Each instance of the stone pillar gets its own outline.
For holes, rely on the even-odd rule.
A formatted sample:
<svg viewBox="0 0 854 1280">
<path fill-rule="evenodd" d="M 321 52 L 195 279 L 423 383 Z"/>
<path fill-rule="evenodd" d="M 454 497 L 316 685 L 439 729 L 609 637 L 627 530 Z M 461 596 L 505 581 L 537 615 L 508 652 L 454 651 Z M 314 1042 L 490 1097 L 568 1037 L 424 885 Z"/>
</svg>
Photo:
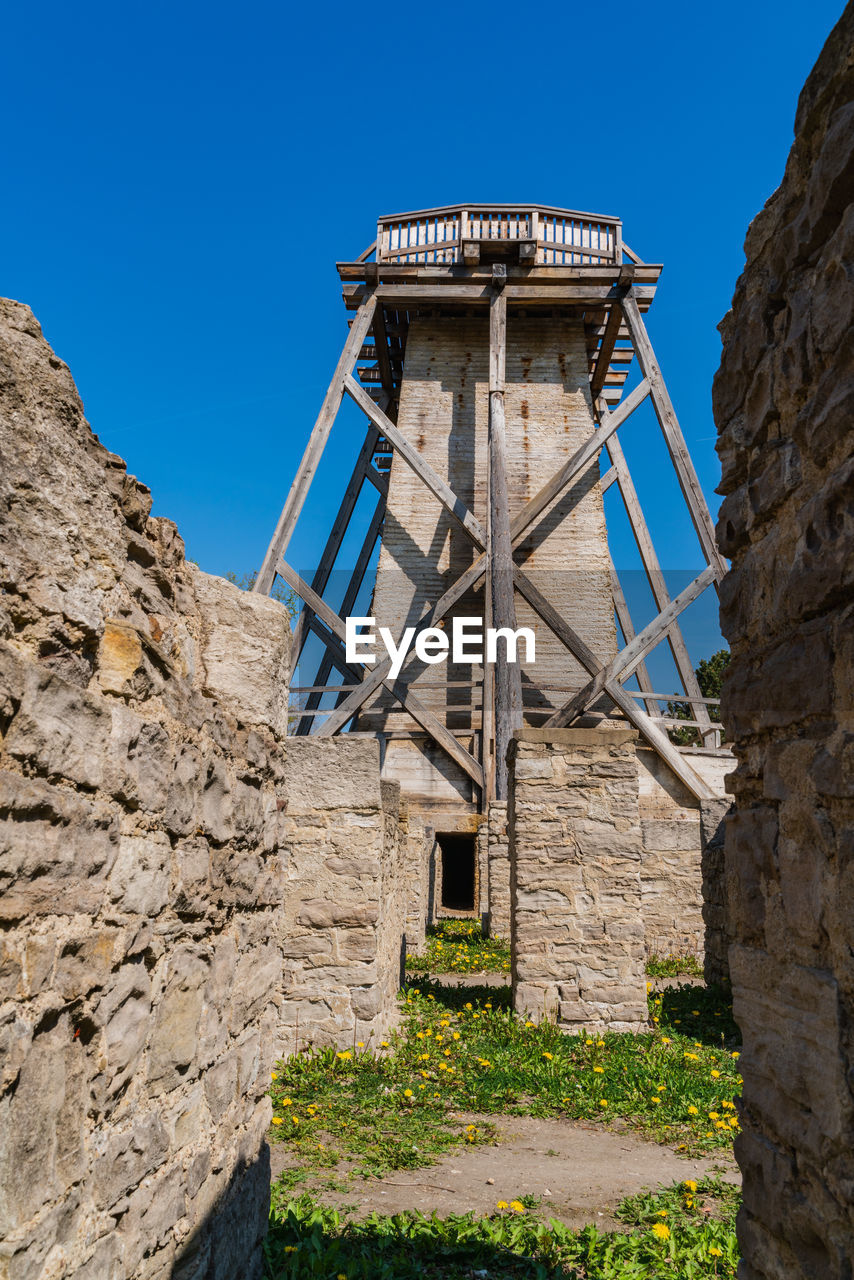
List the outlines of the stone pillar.
<svg viewBox="0 0 854 1280">
<path fill-rule="evenodd" d="M 732 937 L 728 903 L 731 891 L 727 880 L 724 849 L 726 817 L 731 808 L 731 801 L 725 798 L 702 802 L 700 808 L 702 883 L 703 904 L 702 912 L 705 929 L 704 954 L 704 974 L 706 983 L 720 985 L 730 982 L 729 949 Z"/>
<path fill-rule="evenodd" d="M 509 839 L 507 825 L 507 801 L 493 801 L 489 803 L 487 820 L 484 826 L 487 843 L 488 894 L 489 936 L 510 939 L 510 868 Z"/>
<path fill-rule="evenodd" d="M 598 729 L 521 730 L 511 746 L 512 784 L 508 803 L 511 877 L 511 933 L 514 1005 L 516 1012 L 536 1019 L 552 1017 L 563 1030 L 639 1031 L 647 1025 L 643 924 L 641 914 L 641 836 L 638 805 L 638 769 L 634 730 Z"/>
<path fill-rule="evenodd" d="M 404 872 L 405 840 L 399 817 L 399 784 L 380 782 L 378 741 L 344 736 L 329 739 L 289 738 L 286 776 L 288 857 L 285 901 L 280 924 L 285 961 L 278 1040 L 279 1053 L 288 1054 L 306 1043 L 345 1046 L 382 1037 L 396 1017 L 407 893 Z"/>
<path fill-rule="evenodd" d="M 739 766 L 730 784 L 737 807 L 726 828 L 726 863 L 734 885 L 730 958 L 735 1015 L 743 1033 L 741 1123 L 735 1151 L 744 1176 L 744 1208 L 739 1218 L 740 1280 L 851 1280 L 854 1251 L 854 825 L 854 507 L 854 320 L 851 264 L 854 259 L 854 7 L 848 4 L 800 95 L 793 146 L 781 184 L 747 232 L 745 269 L 723 325 L 724 353 L 713 391 L 725 495 L 718 526 L 720 548 L 733 564 L 721 588 L 721 623 L 733 653 L 723 693 L 722 717 L 733 740 Z"/>
</svg>

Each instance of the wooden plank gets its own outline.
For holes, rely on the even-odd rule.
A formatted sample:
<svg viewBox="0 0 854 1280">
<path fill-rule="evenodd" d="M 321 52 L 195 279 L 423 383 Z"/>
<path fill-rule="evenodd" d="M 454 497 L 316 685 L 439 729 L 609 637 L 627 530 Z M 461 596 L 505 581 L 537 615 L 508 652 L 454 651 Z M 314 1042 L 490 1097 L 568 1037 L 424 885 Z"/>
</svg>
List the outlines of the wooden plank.
<svg viewBox="0 0 854 1280">
<path fill-rule="evenodd" d="M 377 540 L 380 535 L 386 507 L 385 497 L 380 497 L 370 521 L 340 606 L 340 614 L 346 618 L 351 613 L 364 580 Z M 331 660 L 327 652 L 322 658 L 315 679 L 319 686 L 328 679 L 331 672 Z M 319 705 L 320 697 L 311 693 L 305 708 L 309 710 Z M 303 730 L 302 719 L 297 728 L 298 736 Z M 300 615 L 301 619 L 310 606 L 306 605 Z M 309 725 L 304 731 L 308 732 Z"/>
<path fill-rule="evenodd" d="M 382 385 L 386 392 L 390 411 L 396 403 L 395 381 L 392 372 L 390 361 L 387 335 L 385 325 L 384 306 L 380 303 L 375 310 L 373 320 L 373 330 L 375 338 L 376 352 L 376 357 Z M 396 407 L 393 412 L 396 420 Z"/>
<path fill-rule="evenodd" d="M 409 713 L 464 770 L 481 787 L 483 782 L 483 773 L 479 762 L 460 746 L 439 719 L 424 706 L 401 679 L 388 680 L 381 676 L 379 683 L 383 684 L 403 705 Z M 340 642 L 345 639 L 345 625 L 343 621 L 281 556 L 276 569 L 291 588 L 309 605 L 316 616 Z M 349 696 L 324 725 L 328 737 L 330 722 L 340 716 L 353 694 Z M 367 683 L 367 679 L 362 681 L 359 694 Z M 345 724 L 352 717 L 352 712 L 343 720 Z M 391 666 L 384 663 L 387 675 Z M 377 672 L 375 667 L 370 674 Z"/>
<path fill-rule="evenodd" d="M 717 799 L 716 794 L 690 766 L 666 735 L 652 719 L 636 705 L 619 683 L 613 681 L 608 683 L 606 692 L 661 758 L 666 762 L 673 772 L 696 798 L 701 801 Z"/>
<path fill-rule="evenodd" d="M 505 288 L 499 273 L 490 304 L 490 354 L 488 439 L 489 455 L 489 510 L 488 515 L 489 575 L 493 623 L 496 629 L 516 630 L 513 565 L 506 469 L 506 438 L 504 398 L 507 318 Z M 495 771 L 494 794 L 499 801 L 507 799 L 508 779 L 507 750 L 515 731 L 522 723 L 521 667 L 519 662 L 508 662 L 506 648 L 494 663 Z"/>
<path fill-rule="evenodd" d="M 281 513 L 253 589 L 256 593 L 269 594 L 276 574 L 278 561 L 285 553 L 300 514 L 342 400 L 342 379 L 353 367 L 365 337 L 371 326 L 376 305 L 375 297 L 370 294 L 360 308 L 349 333 L 295 477 Z"/>
<path fill-rule="evenodd" d="M 602 448 L 622 424 L 643 401 L 650 392 L 649 384 L 645 378 L 630 394 L 623 403 L 588 439 L 552 477 L 525 505 L 511 523 L 511 538 L 515 544 L 536 518 L 598 455 Z"/>
<path fill-rule="evenodd" d="M 349 373 L 344 380 L 344 388 L 355 402 L 379 429 L 395 450 L 449 512 L 453 514 L 479 548 L 485 547 L 485 532 L 479 522 L 441 477 L 437 474 L 426 460 L 370 398 Z"/>
<path fill-rule="evenodd" d="M 602 664 L 594 653 L 562 617 L 524 572 L 516 566 L 514 572 L 514 578 L 516 587 L 535 611 L 590 674 L 595 674 L 602 670 Z"/>
<path fill-rule="evenodd" d="M 637 706 L 615 678 L 604 682 L 602 691 L 614 702 L 693 794 L 700 800 L 714 798 L 714 794 L 703 780 L 691 768 L 650 717 Z M 543 596 L 535 589 L 527 597 L 540 616 L 594 677 L 594 682 L 605 674 L 596 657 Z M 554 716 L 544 723 L 549 728 L 554 720 Z M 532 586 L 522 575 L 526 589 Z"/>
<path fill-rule="evenodd" d="M 455 302 L 478 303 L 489 304 L 490 286 L 485 283 L 462 284 L 455 282 L 437 284 L 414 283 L 377 285 L 376 291 L 377 299 L 394 306 Z M 556 281 L 537 285 L 507 283 L 508 301 L 539 301 L 549 305 L 558 305 L 562 302 L 590 305 L 617 300 L 617 286 L 606 284 L 577 284 Z M 636 300 L 650 303 L 655 292 L 654 286 L 637 286 L 634 291 Z M 345 299 L 351 296 L 359 297 L 357 289 L 351 294 L 346 284 L 344 290 Z"/>
<path fill-rule="evenodd" d="M 591 396 L 594 401 L 598 396 L 604 385 L 615 346 L 622 318 L 622 309 L 616 302 L 610 309 L 594 372 L 590 380 Z"/>
<path fill-rule="evenodd" d="M 663 637 L 674 619 L 698 597 L 714 579 L 714 570 L 710 565 L 639 633 L 577 694 L 560 708 L 547 722 L 548 727 L 565 727 L 586 710 L 601 694 L 608 683 L 613 683 L 619 677 L 628 678 L 639 663 Z"/>
<path fill-rule="evenodd" d="M 693 523 L 707 562 L 715 567 L 717 583 L 725 576 L 728 567 L 717 547 L 714 527 L 699 480 L 696 473 L 637 304 L 636 290 L 631 289 L 626 297 L 623 307 L 641 370 L 650 383 L 652 401 Z"/>
<path fill-rule="evenodd" d="M 606 444 L 633 534 L 657 608 L 661 611 L 667 608 L 671 599 L 633 481 L 618 436 L 613 436 Z M 666 636 L 675 664 L 686 693 L 696 697 L 701 694 L 695 671 L 678 621 L 674 621 Z M 709 719 L 709 731 L 712 724 Z"/>
<path fill-rule="evenodd" d="M 377 428 L 371 423 L 364 440 L 319 562 L 311 581 L 311 587 L 321 596 L 325 589 L 354 511 L 363 482 L 369 470 L 373 470 L 371 460 L 379 434 Z M 309 629 L 307 607 L 301 611 L 295 627 L 291 650 L 291 658 L 287 684 L 290 686 L 306 640 Z"/>
<path fill-rule="evenodd" d="M 358 263 L 362 263 L 366 262 L 372 252 L 377 249 L 378 242 L 375 240 L 364 250 L 362 252 L 355 261 Z"/>
<path fill-rule="evenodd" d="M 636 634 L 626 599 L 613 560 L 609 554 L 612 590 L 615 604 L 615 611 L 623 636 L 624 644 L 628 644 L 635 639 Z M 651 681 L 645 662 L 641 661 L 637 666 L 635 672 L 641 691 L 648 692 L 651 688 Z M 651 715 L 656 715 L 659 710 L 658 703 L 652 695 L 645 699 L 646 711 Z"/>
</svg>

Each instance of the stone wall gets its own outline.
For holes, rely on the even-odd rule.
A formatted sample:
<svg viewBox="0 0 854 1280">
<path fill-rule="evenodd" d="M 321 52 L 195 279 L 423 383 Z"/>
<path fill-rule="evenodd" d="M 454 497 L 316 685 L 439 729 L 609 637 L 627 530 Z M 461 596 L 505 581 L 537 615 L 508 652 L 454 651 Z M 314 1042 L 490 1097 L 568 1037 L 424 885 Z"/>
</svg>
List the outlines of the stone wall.
<svg viewBox="0 0 854 1280">
<path fill-rule="evenodd" d="M 488 807 L 487 820 L 480 829 L 486 842 L 486 860 L 488 884 L 488 924 L 490 936 L 509 940 L 511 920 L 509 839 L 506 801 L 491 800 Z"/>
<path fill-rule="evenodd" d="M 285 961 L 282 988 L 284 998 L 279 1028 L 278 1052 L 286 1054 L 307 1043 L 344 1045 L 381 1038 L 393 1020 L 400 980 L 406 894 L 403 861 L 407 847 L 397 784 L 380 783 L 378 742 L 345 737 L 330 739 L 290 738 L 285 786 L 288 859 L 285 901 L 279 924 Z"/>
<path fill-rule="evenodd" d="M 639 767 L 639 805 L 643 854 L 641 870 L 642 905 L 647 955 L 692 955 L 702 962 L 707 928 L 703 912 L 703 862 L 701 828 L 701 805 L 651 747 L 639 745 L 637 751 Z M 688 762 L 711 788 L 723 797 L 725 775 L 734 768 L 734 759 L 729 751 L 696 750 L 688 755 Z"/>
<path fill-rule="evenodd" d="M 510 749 L 512 769 L 508 802 L 512 908 L 511 937 L 514 1005 L 516 1012 L 534 1018 L 553 1017 L 561 1028 L 636 1031 L 647 1025 L 643 922 L 641 918 L 641 835 L 638 802 L 638 769 L 634 730 L 604 729 L 525 730 L 518 732 Z"/>
<path fill-rule="evenodd" d="M 199 1280 L 259 1276 L 269 1190 L 266 1134 L 269 1072 L 293 1003 L 282 979 L 291 868 L 343 897 L 359 858 L 380 862 L 388 927 L 340 929 L 340 979 L 350 1001 L 341 1018 L 342 1040 L 387 1020 L 397 985 L 402 914 L 395 892 L 402 843 L 396 789 L 381 795 L 377 743 L 324 744 L 322 759 L 309 743 L 285 744 L 290 627 L 284 607 L 203 574 L 187 561 L 174 524 L 150 517 L 151 495 L 90 432 L 68 369 L 52 354 L 28 308 L 2 299 L 0 308 L 0 910 L 0 1274 L 7 1280 L 72 1276 L 82 1280 Z M 314 767 L 315 826 L 332 829 L 290 855 L 307 766 Z M 362 885 L 357 908 L 378 911 L 376 885 Z M 305 1037 L 326 1035 L 318 1017 L 304 1026 Z"/>
<path fill-rule="evenodd" d="M 744 1034 L 742 1127 L 735 1149 L 744 1175 L 744 1207 L 739 1222 L 742 1280 L 850 1279 L 854 1231 L 854 879 L 852 875 L 854 767 L 854 293 L 854 8 L 848 5 L 799 97 L 794 142 L 781 185 L 752 224 L 746 240 L 746 266 L 722 329 L 725 350 L 713 391 L 723 475 L 718 541 L 733 565 L 721 592 L 722 627 L 733 652 L 721 708 L 739 761 L 732 785 L 737 808 L 726 829 L 727 875 L 731 877 L 734 938 L 730 958 L 736 1016 Z"/>
</svg>

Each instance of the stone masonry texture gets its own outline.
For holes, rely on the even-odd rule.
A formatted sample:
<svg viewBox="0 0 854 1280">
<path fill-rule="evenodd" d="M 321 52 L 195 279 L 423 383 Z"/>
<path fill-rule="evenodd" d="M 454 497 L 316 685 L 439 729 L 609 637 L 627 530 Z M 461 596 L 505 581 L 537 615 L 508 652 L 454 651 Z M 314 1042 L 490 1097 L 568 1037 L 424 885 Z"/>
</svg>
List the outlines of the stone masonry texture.
<svg viewBox="0 0 854 1280">
<path fill-rule="evenodd" d="M 388 1022 L 398 977 L 403 905 L 393 897 L 402 836 L 397 790 L 380 788 L 377 743 L 285 746 L 290 626 L 283 606 L 206 575 L 187 562 L 174 524 L 150 517 L 151 495 L 90 432 L 68 368 L 53 355 L 27 307 L 0 299 L 0 1040 L 0 1275 L 5 1280 L 251 1280 L 260 1273 L 269 1188 L 267 1087 L 275 1048 L 285 1040 L 296 995 L 288 989 L 294 960 L 309 969 L 322 913 L 335 903 L 335 1029 L 346 1044 L 357 1030 Z M 308 769 L 323 792 L 313 838 L 297 835 Z M 359 861 L 381 864 L 388 925 L 377 922 L 377 888 L 356 891 Z M 306 1000 L 302 1037 L 329 1038 L 329 1007 Z M 287 913 L 296 907 L 300 889 L 302 951 L 287 953 Z"/>
<path fill-rule="evenodd" d="M 740 1216 L 741 1280 L 851 1280 L 854 1251 L 854 626 L 854 97 L 854 8 L 847 6 L 799 96 L 792 148 L 781 185 L 748 229 L 745 266 L 722 330 L 724 349 L 713 392 L 722 470 L 719 543 L 733 564 L 721 591 L 722 629 L 733 651 L 721 708 L 739 761 L 732 783 L 736 812 L 727 822 L 725 851 L 734 937 L 729 954 L 735 1014 L 744 1035 L 742 1127 L 735 1150 L 744 1175 L 744 1208 Z"/>
<path fill-rule="evenodd" d="M 509 750 L 513 767 L 508 802 L 511 874 L 511 939 L 514 1007 L 517 1013 L 538 1020 L 551 1017 L 567 1032 L 583 1028 L 635 1032 L 647 1025 L 643 922 L 641 916 L 641 840 L 635 731 L 629 729 L 519 730 Z"/>
</svg>

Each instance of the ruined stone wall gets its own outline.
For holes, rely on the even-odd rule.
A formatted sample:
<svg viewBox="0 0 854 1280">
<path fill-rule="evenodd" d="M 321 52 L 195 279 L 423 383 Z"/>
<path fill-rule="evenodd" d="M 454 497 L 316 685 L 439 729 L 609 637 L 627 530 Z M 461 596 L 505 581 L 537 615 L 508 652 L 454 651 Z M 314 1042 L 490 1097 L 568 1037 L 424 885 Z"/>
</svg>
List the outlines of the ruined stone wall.
<svg viewBox="0 0 854 1280">
<path fill-rule="evenodd" d="M 487 818 L 481 829 L 487 843 L 488 899 L 488 924 L 490 936 L 506 939 L 510 937 L 511 912 L 510 889 L 510 859 L 507 814 L 507 801 L 492 800 L 489 804 Z"/>
<path fill-rule="evenodd" d="M 641 917 L 641 835 L 638 802 L 638 769 L 634 730 L 602 729 L 525 730 L 517 733 L 509 753 L 513 765 L 508 802 L 512 909 L 511 938 L 514 1006 L 518 1013 L 535 1018 L 552 1017 L 568 1031 L 583 1028 L 636 1032 L 647 1024 L 643 921 Z"/>
<path fill-rule="evenodd" d="M 707 926 L 704 916 L 703 863 L 703 845 L 701 829 L 701 805 L 652 748 L 639 744 L 637 752 L 639 767 L 639 803 L 643 856 L 641 870 L 643 920 L 647 955 L 692 955 L 702 962 L 705 946 Z M 734 767 L 734 759 L 729 751 L 696 751 L 688 754 L 687 761 L 711 788 L 723 798 L 725 777 Z"/>
<path fill-rule="evenodd" d="M 380 783 L 378 744 L 374 741 L 344 737 L 326 740 L 289 739 L 285 789 L 287 810 L 286 829 L 288 853 L 285 900 L 279 923 L 285 960 L 282 988 L 284 999 L 278 1031 L 278 1052 L 288 1054 L 307 1043 L 344 1045 L 381 1038 L 393 1020 L 399 986 L 406 900 L 403 861 L 406 846 L 397 784 Z"/>
<path fill-rule="evenodd" d="M 3 300 L 0 307 L 0 904 L 0 1274 L 12 1280 L 74 1275 L 78 1280 L 195 1280 L 258 1275 L 269 1190 L 266 1144 L 269 1072 L 292 1004 L 283 977 L 290 872 L 296 863 L 317 886 L 331 857 L 379 859 L 390 928 L 341 932 L 340 977 L 350 1002 L 342 1018 L 342 1040 L 349 1041 L 357 1015 L 377 1024 L 394 1005 L 402 915 L 393 887 L 401 856 L 396 795 L 381 796 L 377 743 L 327 744 L 322 763 L 309 742 L 285 743 L 290 628 L 284 607 L 207 576 L 187 562 L 174 524 L 150 517 L 151 495 L 91 434 L 69 372 L 50 350 L 28 308 Z M 296 818 L 288 809 L 312 763 L 315 804 L 341 783 L 340 802 L 316 816 L 317 829 L 332 809 L 338 850 L 316 839 L 311 859 L 290 850 Z M 352 872 L 345 865 L 330 873 L 330 892 L 339 893 Z M 306 1038 L 321 1034 L 320 1019 L 304 1023 Z"/>
<path fill-rule="evenodd" d="M 722 627 L 733 651 L 721 707 L 739 762 L 732 784 L 737 808 L 726 829 L 727 874 L 732 877 L 734 942 L 730 949 L 735 1014 L 744 1035 L 742 1128 L 735 1150 L 744 1175 L 745 1206 L 739 1221 L 742 1280 L 849 1279 L 854 1225 L 854 882 L 852 877 L 854 766 L 854 294 L 854 9 L 848 5 L 799 97 L 794 142 L 781 186 L 752 224 L 746 240 L 746 266 L 722 329 L 725 350 L 713 390 L 725 497 L 717 530 L 722 551 L 733 560 L 721 594 Z"/>
</svg>

